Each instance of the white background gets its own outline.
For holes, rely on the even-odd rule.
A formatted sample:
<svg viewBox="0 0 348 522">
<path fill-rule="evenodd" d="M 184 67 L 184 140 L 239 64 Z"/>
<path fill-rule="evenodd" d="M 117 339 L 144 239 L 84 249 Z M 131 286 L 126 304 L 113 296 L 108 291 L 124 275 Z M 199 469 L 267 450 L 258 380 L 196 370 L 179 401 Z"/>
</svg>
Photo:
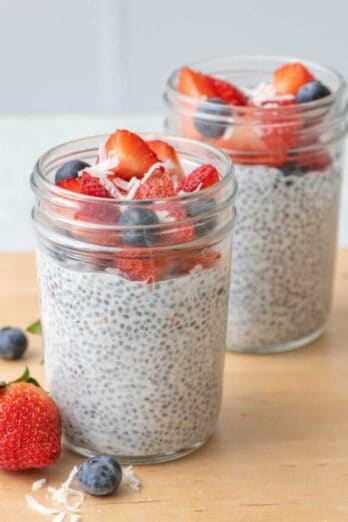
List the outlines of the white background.
<svg viewBox="0 0 348 522">
<path fill-rule="evenodd" d="M 331 65 L 348 76 L 347 26 L 348 20 L 348 0 L 292 0 L 288 2 L 277 0 L 174 0 L 0 0 L 0 202 L 0 250 L 33 248 L 32 237 L 28 215 L 31 203 L 28 177 L 36 157 L 48 147 L 79 135 L 110 130 L 121 124 L 142 130 L 156 130 L 161 126 L 162 97 L 167 77 L 172 70 L 186 62 L 221 55 L 261 53 L 299 56 Z M 340 242 L 348 244 L 348 189 L 344 190 Z"/>
</svg>

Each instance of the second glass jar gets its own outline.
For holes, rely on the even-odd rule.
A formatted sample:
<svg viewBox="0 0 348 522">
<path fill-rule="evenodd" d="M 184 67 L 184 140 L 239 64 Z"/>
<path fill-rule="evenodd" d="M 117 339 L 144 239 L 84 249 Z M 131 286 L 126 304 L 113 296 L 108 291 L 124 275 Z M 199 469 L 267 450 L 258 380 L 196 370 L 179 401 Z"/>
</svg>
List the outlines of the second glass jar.
<svg viewBox="0 0 348 522">
<path fill-rule="evenodd" d="M 270 107 L 233 107 L 231 111 L 217 116 L 215 104 L 185 96 L 178 91 L 178 70 L 169 78 L 165 98 L 167 109 L 166 130 L 219 146 L 234 159 L 238 192 L 236 201 L 237 217 L 234 230 L 232 272 L 228 336 L 228 348 L 235 351 L 266 353 L 289 350 L 309 343 L 322 333 L 330 310 L 336 247 L 337 225 L 342 173 L 343 142 L 347 129 L 347 104 L 345 83 L 339 74 L 322 66 L 301 60 L 319 80 L 329 87 L 331 94 L 319 100 L 299 105 Z M 237 57 L 219 59 L 193 64 L 191 68 L 209 75 L 219 77 L 245 89 L 254 89 L 263 82 L 270 83 L 275 69 L 292 60 L 284 58 L 262 57 Z M 293 137 L 292 146 L 285 150 L 281 143 L 285 132 Z M 271 134 L 273 141 L 271 147 L 268 138 Z M 210 132 L 202 134 L 202 127 Z"/>
</svg>

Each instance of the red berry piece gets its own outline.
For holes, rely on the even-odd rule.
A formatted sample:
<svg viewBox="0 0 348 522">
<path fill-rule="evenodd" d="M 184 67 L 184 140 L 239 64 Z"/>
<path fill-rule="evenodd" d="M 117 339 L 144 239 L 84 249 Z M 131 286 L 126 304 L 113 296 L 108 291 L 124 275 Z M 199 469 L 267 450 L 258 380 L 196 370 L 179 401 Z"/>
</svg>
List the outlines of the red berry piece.
<svg viewBox="0 0 348 522">
<path fill-rule="evenodd" d="M 141 137 L 127 130 L 117 130 L 116 132 L 110 135 L 105 145 L 106 154 L 109 158 L 114 156 L 118 157 L 119 163 L 116 169 L 117 175 L 126 180 L 130 180 L 133 176 L 140 178 L 150 169 L 152 165 L 159 161 L 156 155 Z"/>
<path fill-rule="evenodd" d="M 135 194 L 134 199 L 140 200 L 147 199 L 159 199 L 171 197 L 176 195 L 174 184 L 172 178 L 165 172 L 163 168 L 159 167 L 160 168 L 155 169 L 151 175 L 141 184 Z"/>
<path fill-rule="evenodd" d="M 103 198 L 110 198 L 112 197 L 108 190 L 101 184 L 98 178 L 90 175 L 86 173 L 83 173 L 80 179 L 81 187 L 81 193 L 85 195 Z"/>
<path fill-rule="evenodd" d="M 281 95 L 288 94 L 296 95 L 299 89 L 305 84 L 315 79 L 308 69 L 307 69 L 303 64 L 296 62 L 286 64 L 279 68 L 275 70 L 273 80 L 273 86 L 275 90 L 277 95 Z"/>
<path fill-rule="evenodd" d="M 204 164 L 193 171 L 185 178 L 178 188 L 178 192 L 182 191 L 187 192 L 193 192 L 197 190 L 202 190 L 219 182 L 220 180 L 220 176 L 217 170 L 213 165 L 209 164 Z"/>
<path fill-rule="evenodd" d="M 147 142 L 148 145 L 155 154 L 160 162 L 167 162 L 166 166 L 166 170 L 170 176 L 174 177 L 177 181 L 181 181 L 184 177 L 184 172 L 182 167 L 178 156 L 175 149 L 169 144 L 161 140 L 152 140 Z"/>
<path fill-rule="evenodd" d="M 42 468 L 54 463 L 59 458 L 61 449 L 61 424 L 59 411 L 55 403 L 45 390 L 39 387 L 38 383 L 31 377 L 27 368 L 23 375 L 17 381 L 7 384 L 1 382 L 0 389 L 0 468 L 6 470 L 23 470 L 33 468 Z"/>
<path fill-rule="evenodd" d="M 81 183 L 80 178 L 67 178 L 63 180 L 56 183 L 57 186 L 66 190 L 77 193 L 81 193 Z"/>
<path fill-rule="evenodd" d="M 236 87 L 232 84 L 224 80 L 218 78 L 210 77 L 209 78 L 216 92 L 216 96 L 221 99 L 228 104 L 239 106 L 243 106 L 247 104 L 247 99 L 245 95 Z"/>
<path fill-rule="evenodd" d="M 180 70 L 179 74 L 178 83 L 178 91 L 185 95 L 196 99 L 200 99 L 213 98 L 217 95 L 214 87 L 209 77 L 199 72 L 195 71 L 188 67 L 185 67 Z"/>
</svg>

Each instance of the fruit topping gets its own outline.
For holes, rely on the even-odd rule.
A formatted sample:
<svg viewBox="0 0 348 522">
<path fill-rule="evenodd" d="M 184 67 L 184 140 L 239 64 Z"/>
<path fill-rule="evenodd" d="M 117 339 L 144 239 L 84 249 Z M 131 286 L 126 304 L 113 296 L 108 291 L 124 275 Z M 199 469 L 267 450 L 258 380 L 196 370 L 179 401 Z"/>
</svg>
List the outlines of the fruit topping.
<svg viewBox="0 0 348 522">
<path fill-rule="evenodd" d="M 18 328 L 8 327 L 0 329 L 0 357 L 4 359 L 11 360 L 16 360 L 21 358 L 27 348 L 28 340 L 26 336 L 22 330 Z"/>
<path fill-rule="evenodd" d="M 129 279 L 136 281 L 145 281 L 150 284 L 159 281 L 162 277 L 164 273 L 166 265 L 166 259 L 161 257 L 158 255 L 151 256 L 151 251 L 148 249 L 135 248 L 128 251 L 124 251 L 114 259 L 114 267 L 126 274 Z"/>
<path fill-rule="evenodd" d="M 160 162 L 165 163 L 166 169 L 169 175 L 175 177 L 177 182 L 181 181 L 185 175 L 183 170 L 178 156 L 174 148 L 169 144 L 161 140 L 152 140 L 146 142 L 147 144 L 156 155 Z"/>
<path fill-rule="evenodd" d="M 110 135 L 105 145 L 107 157 L 118 156 L 118 165 L 116 168 L 117 175 L 126 180 L 130 180 L 134 176 L 141 179 L 158 160 L 157 156 L 140 136 L 127 130 L 117 130 L 116 132 Z"/>
<path fill-rule="evenodd" d="M 277 95 L 281 95 L 288 94 L 296 95 L 300 87 L 309 82 L 315 79 L 310 72 L 303 64 L 297 62 L 293 62 L 284 65 L 275 70 L 273 80 L 273 86 Z"/>
<path fill-rule="evenodd" d="M 197 168 L 188 175 L 178 187 L 178 192 L 190 192 L 199 191 L 209 187 L 219 182 L 220 178 L 219 174 L 216 168 L 210 164 L 204 164 Z"/>
<path fill-rule="evenodd" d="M 296 103 L 304 103 L 316 100 L 327 96 L 330 94 L 330 90 L 322 83 L 316 80 L 313 80 L 303 85 L 298 91 L 296 95 Z"/>
<path fill-rule="evenodd" d="M 59 411 L 55 403 L 45 390 L 39 387 L 38 383 L 31 376 L 27 368 L 22 376 L 15 381 L 8 383 L 0 382 L 0 468 L 6 470 L 22 470 L 34 468 L 43 468 L 55 462 L 59 457 L 61 449 L 61 424 Z"/>
<path fill-rule="evenodd" d="M 222 79 L 213 77 L 209 77 L 210 80 L 216 92 L 216 96 L 222 100 L 226 103 L 231 105 L 242 106 L 247 104 L 247 99 L 243 92 L 236 87 L 230 83 Z"/>
<path fill-rule="evenodd" d="M 80 486 L 90 494 L 97 496 L 104 496 L 113 493 L 120 485 L 122 477 L 122 470 L 120 465 L 116 460 L 109 456 L 100 455 L 91 457 L 81 463 L 78 469 L 78 479 Z"/>
<path fill-rule="evenodd" d="M 150 209 L 138 207 L 129 207 L 122 212 L 119 222 L 119 225 L 127 227 L 131 227 L 122 233 L 123 240 L 126 244 L 134 246 L 150 246 L 155 243 L 159 233 L 159 228 L 155 225 L 159 225 L 159 220 L 155 212 Z"/>
<path fill-rule="evenodd" d="M 56 183 L 57 186 L 66 190 L 77 193 L 81 193 L 81 185 L 80 178 L 67 178 L 63 180 Z"/>
<path fill-rule="evenodd" d="M 209 138 L 217 138 L 223 135 L 228 124 L 219 121 L 219 118 L 227 118 L 231 116 L 231 112 L 226 102 L 219 98 L 208 98 L 204 103 L 198 105 L 196 115 L 193 119 L 196 130 L 203 136 Z M 204 117 L 208 115 L 208 118 Z"/>
<path fill-rule="evenodd" d="M 111 198 L 111 195 L 107 189 L 100 183 L 99 178 L 90 175 L 84 172 L 79 180 L 81 187 L 81 193 L 85 195 L 103 198 Z"/>
<path fill-rule="evenodd" d="M 87 162 L 80 160 L 70 160 L 62 165 L 56 172 L 55 177 L 55 183 L 60 182 L 69 178 L 77 178 L 79 172 L 90 166 Z"/>
<path fill-rule="evenodd" d="M 135 194 L 134 199 L 138 200 L 151 199 L 158 199 L 171 197 L 176 195 L 175 187 L 172 179 L 169 174 L 167 174 L 161 166 L 150 173 L 149 176 L 140 181 L 140 185 Z"/>
<path fill-rule="evenodd" d="M 213 98 L 217 95 L 214 87 L 210 79 L 205 75 L 199 72 L 195 71 L 187 67 L 185 67 L 180 70 L 179 74 L 178 83 L 178 88 L 179 92 L 187 96 L 197 99 Z"/>
</svg>

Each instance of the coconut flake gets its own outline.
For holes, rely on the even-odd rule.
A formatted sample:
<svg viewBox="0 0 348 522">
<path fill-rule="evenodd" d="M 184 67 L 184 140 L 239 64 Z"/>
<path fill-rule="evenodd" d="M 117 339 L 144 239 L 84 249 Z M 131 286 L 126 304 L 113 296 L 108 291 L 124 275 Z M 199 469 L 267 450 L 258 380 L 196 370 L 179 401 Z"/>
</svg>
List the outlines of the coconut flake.
<svg viewBox="0 0 348 522">
<path fill-rule="evenodd" d="M 133 470 L 133 466 L 128 466 L 127 468 L 123 468 L 122 471 L 122 480 L 121 485 L 125 485 L 129 486 L 132 490 L 138 491 L 140 490 L 141 482 L 139 478 L 134 474 Z"/>
<path fill-rule="evenodd" d="M 60 512 L 56 509 L 53 509 L 43 505 L 36 500 L 30 495 L 26 495 L 25 498 L 30 508 L 39 513 L 45 515 L 54 515 Z"/>
<path fill-rule="evenodd" d="M 156 212 L 158 217 L 160 220 L 160 221 L 165 223 L 168 222 L 168 223 L 177 221 L 175 220 L 177 219 L 173 216 L 171 216 L 167 210 L 160 210 Z"/>
<path fill-rule="evenodd" d="M 67 513 L 61 512 L 59 513 L 55 516 L 54 517 L 52 520 L 52 522 L 63 522 L 66 516 L 66 514 Z"/>
<path fill-rule="evenodd" d="M 82 519 L 81 518 L 79 515 L 73 514 L 72 516 L 71 514 L 71 518 L 70 521 L 73 522 L 78 522 Z"/>
<path fill-rule="evenodd" d="M 34 482 L 33 482 L 32 486 L 32 490 L 36 491 L 37 490 L 41 489 L 46 483 L 47 482 L 45 478 L 43 478 L 38 480 Z"/>
<path fill-rule="evenodd" d="M 59 489 L 53 488 L 49 488 L 49 492 L 51 493 L 51 500 L 57 503 L 64 505 L 65 509 L 72 512 L 78 512 L 81 506 L 84 499 L 83 493 L 79 490 L 74 489 L 70 487 L 72 482 L 76 475 L 78 471 L 77 466 L 74 466 L 69 475 L 66 481 L 62 483 L 61 487 Z M 77 497 L 75 504 L 71 500 L 72 497 Z"/>
<path fill-rule="evenodd" d="M 259 84 L 256 88 L 252 89 L 246 89 L 247 94 L 252 100 L 255 105 L 261 106 L 266 103 L 270 107 L 273 102 L 275 107 L 277 105 L 277 101 L 285 101 L 293 99 L 293 95 L 289 94 L 280 95 L 276 94 L 276 92 L 272 84 L 269 84 L 264 82 Z"/>
</svg>

